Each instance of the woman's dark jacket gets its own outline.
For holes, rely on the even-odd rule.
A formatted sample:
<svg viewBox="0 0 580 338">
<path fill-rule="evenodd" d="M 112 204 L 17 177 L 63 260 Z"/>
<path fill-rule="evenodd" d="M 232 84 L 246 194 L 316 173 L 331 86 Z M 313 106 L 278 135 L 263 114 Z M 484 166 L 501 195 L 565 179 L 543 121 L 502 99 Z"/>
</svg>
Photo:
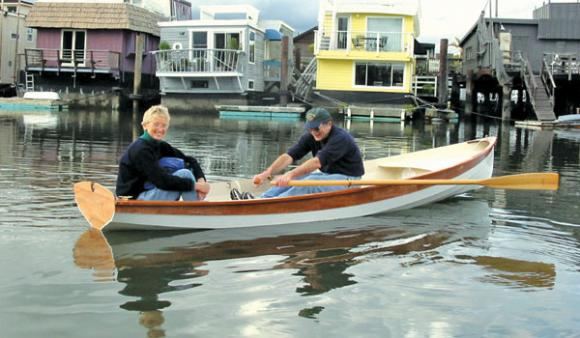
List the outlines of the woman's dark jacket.
<svg viewBox="0 0 580 338">
<path fill-rule="evenodd" d="M 133 199 L 137 198 L 140 193 L 144 191 L 144 185 L 147 180 L 158 188 L 170 191 L 190 191 L 194 189 L 194 182 L 188 179 L 174 176 L 169 173 L 160 166 L 158 162 L 161 157 L 178 157 L 183 159 L 185 163 L 185 167 L 191 169 L 197 181 L 200 178 L 206 178 L 199 164 L 195 158 L 189 156 L 185 156 L 181 151 L 173 147 L 168 143 L 164 141 L 157 141 L 145 133 L 130 145 L 120 159 L 118 176 L 116 186 L 116 196 L 129 196 Z"/>
</svg>

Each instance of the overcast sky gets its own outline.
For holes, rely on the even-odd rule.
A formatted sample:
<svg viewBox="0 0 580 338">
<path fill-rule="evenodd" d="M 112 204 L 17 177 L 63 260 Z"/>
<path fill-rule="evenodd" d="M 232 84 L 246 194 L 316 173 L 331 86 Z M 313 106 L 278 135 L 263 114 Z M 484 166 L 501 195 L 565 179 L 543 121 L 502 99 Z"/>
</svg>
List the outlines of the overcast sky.
<svg viewBox="0 0 580 338">
<path fill-rule="evenodd" d="M 418 39 L 422 42 L 439 43 L 440 39 L 447 38 L 451 44 L 455 37 L 461 39 L 473 25 L 484 8 L 489 11 L 488 0 L 422 0 L 421 34 Z M 225 1 L 219 0 L 189 0 L 192 4 L 194 19 L 198 18 L 199 13 L 198 8 L 200 4 L 222 5 L 231 4 L 251 4 L 260 10 L 262 19 L 276 19 L 284 21 L 295 29 L 299 33 L 309 29 L 317 24 L 318 0 L 229 0 Z M 498 2 L 499 17 L 508 18 L 532 18 L 533 9 L 542 5 L 543 0 L 492 0 L 493 11 L 495 15 L 495 3 Z M 566 1 L 551 1 L 554 2 L 574 2 L 572 0 Z"/>
</svg>

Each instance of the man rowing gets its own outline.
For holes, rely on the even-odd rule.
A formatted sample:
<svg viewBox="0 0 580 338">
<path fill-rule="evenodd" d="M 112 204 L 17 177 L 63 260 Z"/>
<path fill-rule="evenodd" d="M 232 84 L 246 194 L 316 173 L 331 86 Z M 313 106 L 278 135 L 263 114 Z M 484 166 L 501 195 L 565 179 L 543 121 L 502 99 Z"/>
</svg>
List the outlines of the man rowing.
<svg viewBox="0 0 580 338">
<path fill-rule="evenodd" d="M 325 108 L 312 108 L 306 114 L 305 132 L 301 137 L 286 153 L 280 155 L 267 169 L 253 177 L 254 184 L 260 185 L 271 179 L 273 175 L 280 173 L 292 163 L 301 159 L 311 152 L 313 157 L 295 168 L 281 175 L 275 177 L 271 182 L 274 186 L 263 193 L 260 197 L 264 198 L 294 196 L 329 191 L 333 191 L 348 188 L 344 186 L 320 186 L 294 187 L 287 185 L 290 180 L 347 180 L 360 179 L 364 174 L 364 167 L 360 151 L 353 137 L 345 130 L 334 125 L 331 116 Z"/>
</svg>

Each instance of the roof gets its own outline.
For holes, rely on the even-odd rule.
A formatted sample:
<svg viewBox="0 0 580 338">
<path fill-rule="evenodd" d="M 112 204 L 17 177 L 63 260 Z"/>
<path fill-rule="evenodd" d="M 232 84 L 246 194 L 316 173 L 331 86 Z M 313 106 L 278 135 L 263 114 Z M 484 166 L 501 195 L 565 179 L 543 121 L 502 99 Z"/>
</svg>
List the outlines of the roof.
<svg viewBox="0 0 580 338">
<path fill-rule="evenodd" d="M 314 35 L 314 30 L 315 32 L 318 28 L 318 26 L 315 26 L 305 31 L 294 37 L 295 42 L 296 41 L 301 39 L 305 37 L 310 34 Z"/>
<path fill-rule="evenodd" d="M 282 39 L 282 35 L 280 32 L 273 29 L 266 29 L 265 34 L 266 39 L 272 41 L 281 41 Z"/>
<path fill-rule="evenodd" d="M 35 4 L 34 3 L 32 0 L 20 0 L 20 2 L 17 0 L 3 0 L 4 5 L 14 5 L 16 4 L 27 5 L 31 6 Z"/>
<path fill-rule="evenodd" d="M 162 20 L 161 16 L 142 8 L 128 4 L 122 3 L 67 3 L 45 2 L 37 2 L 32 8 L 26 20 L 26 26 L 34 28 L 60 28 L 83 29 L 122 29 L 148 33 L 157 36 L 161 35 L 158 27 L 157 22 Z"/>
<path fill-rule="evenodd" d="M 496 24 L 522 25 L 538 25 L 538 20 L 534 19 L 524 19 L 502 18 L 493 18 L 493 23 Z M 479 18 L 478 19 L 461 40 L 460 39 L 459 45 L 462 46 L 465 44 L 470 37 L 477 29 Z M 485 18 L 485 24 L 489 24 L 490 20 L 489 18 Z"/>
</svg>

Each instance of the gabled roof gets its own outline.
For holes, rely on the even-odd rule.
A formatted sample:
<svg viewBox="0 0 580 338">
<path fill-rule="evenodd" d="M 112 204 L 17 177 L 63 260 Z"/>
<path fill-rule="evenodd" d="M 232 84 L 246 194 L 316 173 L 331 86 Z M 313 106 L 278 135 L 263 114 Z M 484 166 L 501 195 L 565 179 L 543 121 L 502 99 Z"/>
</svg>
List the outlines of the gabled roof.
<svg viewBox="0 0 580 338">
<path fill-rule="evenodd" d="M 26 20 L 26 26 L 34 28 L 56 28 L 87 29 L 122 29 L 148 33 L 156 36 L 160 35 L 159 28 L 156 23 L 162 19 L 161 16 L 142 8 L 128 4 L 122 3 L 68 3 L 46 2 L 37 2 L 32 8 Z"/>
<path fill-rule="evenodd" d="M 318 26 L 315 26 L 305 31 L 294 37 L 294 41 L 296 41 L 300 40 L 310 34 L 314 35 L 314 30 L 315 32 L 318 28 Z"/>
<path fill-rule="evenodd" d="M 494 18 L 491 20 L 488 18 L 484 18 L 486 25 L 489 25 L 490 21 L 493 21 L 494 24 L 498 24 L 521 25 L 538 25 L 538 20 L 534 19 L 524 19 L 502 18 Z M 479 22 L 479 18 L 459 42 L 459 46 L 463 46 L 467 41 L 477 30 L 478 22 Z"/>
</svg>

